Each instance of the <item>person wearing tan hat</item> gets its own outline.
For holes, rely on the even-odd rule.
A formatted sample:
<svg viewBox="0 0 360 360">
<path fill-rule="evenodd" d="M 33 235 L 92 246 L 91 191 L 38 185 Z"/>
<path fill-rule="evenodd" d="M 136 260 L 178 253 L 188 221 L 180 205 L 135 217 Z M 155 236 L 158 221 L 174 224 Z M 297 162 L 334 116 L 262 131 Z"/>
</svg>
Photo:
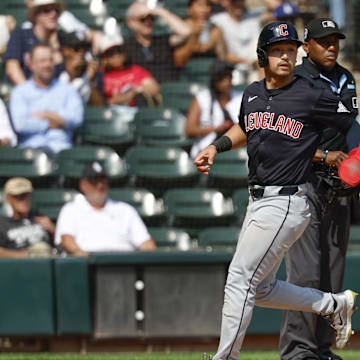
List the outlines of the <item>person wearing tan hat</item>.
<svg viewBox="0 0 360 360">
<path fill-rule="evenodd" d="M 134 106 L 140 104 L 146 105 L 147 104 L 152 106 L 161 104 L 160 85 L 154 78 L 151 73 L 141 66 L 132 63 L 127 54 L 126 46 L 121 39 L 112 37 L 105 37 L 101 45 L 101 53 L 102 69 L 99 73 L 98 89 L 104 95 L 107 104 L 112 105 L 114 104 Z"/>
<path fill-rule="evenodd" d="M 33 190 L 32 184 L 28 179 L 21 177 L 10 178 L 5 184 L 4 190 L 6 201 L 10 208 L 12 214 L 10 217 L 6 216 L 0 216 L 0 257 L 5 258 L 21 258 L 30 256 L 28 249 L 41 242 L 48 245 L 47 247 L 49 250 L 55 231 L 55 224 L 46 216 L 41 216 L 31 211 L 31 194 Z"/>
<path fill-rule="evenodd" d="M 29 66 L 29 54 L 32 47 L 39 43 L 45 43 L 50 45 L 54 52 L 54 56 L 55 64 L 60 64 L 63 60 L 60 49 L 57 33 L 58 23 L 58 19 L 65 7 L 64 3 L 60 1 L 50 0 L 33 0 L 32 4 L 28 12 L 28 16 L 33 25 L 31 28 L 24 29 L 20 27 L 14 30 L 11 34 L 3 60 L 5 64 L 5 72 L 8 79 L 15 85 L 23 83 L 31 74 L 31 70 Z"/>
</svg>

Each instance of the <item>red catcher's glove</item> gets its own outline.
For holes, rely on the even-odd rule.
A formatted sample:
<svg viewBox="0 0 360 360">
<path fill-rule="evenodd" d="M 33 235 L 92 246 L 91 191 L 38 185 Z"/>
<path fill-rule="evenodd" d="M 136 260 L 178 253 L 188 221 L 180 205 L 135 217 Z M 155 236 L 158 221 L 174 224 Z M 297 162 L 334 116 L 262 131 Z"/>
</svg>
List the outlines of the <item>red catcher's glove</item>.
<svg viewBox="0 0 360 360">
<path fill-rule="evenodd" d="M 352 187 L 355 187 L 360 184 L 360 146 L 351 151 L 349 154 L 349 158 L 345 159 L 341 164 L 338 170 L 338 174 L 341 180 L 346 184 Z"/>
</svg>

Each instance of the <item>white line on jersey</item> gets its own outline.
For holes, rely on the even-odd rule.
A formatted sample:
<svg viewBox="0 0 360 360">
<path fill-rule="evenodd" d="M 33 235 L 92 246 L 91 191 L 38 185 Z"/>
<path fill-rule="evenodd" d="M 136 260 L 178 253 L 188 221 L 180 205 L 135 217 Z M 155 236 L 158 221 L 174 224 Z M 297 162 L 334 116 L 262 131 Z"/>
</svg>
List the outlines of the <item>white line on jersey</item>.
<svg viewBox="0 0 360 360">
<path fill-rule="evenodd" d="M 249 95 L 248 102 L 250 102 L 257 98 L 259 96 L 255 96 L 251 97 Z"/>
</svg>

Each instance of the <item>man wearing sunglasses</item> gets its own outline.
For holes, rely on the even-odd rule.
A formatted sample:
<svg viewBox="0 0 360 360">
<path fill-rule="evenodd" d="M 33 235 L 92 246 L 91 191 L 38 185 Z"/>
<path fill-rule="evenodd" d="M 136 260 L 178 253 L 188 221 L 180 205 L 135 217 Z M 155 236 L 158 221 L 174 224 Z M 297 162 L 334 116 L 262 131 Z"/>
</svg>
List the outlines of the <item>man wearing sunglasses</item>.
<svg viewBox="0 0 360 360">
<path fill-rule="evenodd" d="M 6 201 L 10 209 L 11 216 L 0 216 L 0 257 L 5 258 L 22 258 L 30 256 L 29 250 L 37 245 L 42 244 L 42 248 L 47 255 L 51 255 L 51 245 L 55 230 L 55 224 L 46 216 L 40 216 L 31 209 L 31 196 L 33 189 L 31 182 L 27 178 L 17 177 L 9 179 L 5 184 L 4 190 Z"/>
<path fill-rule="evenodd" d="M 132 63 L 142 66 L 152 74 L 158 82 L 168 81 L 177 79 L 177 69 L 175 65 L 179 61 L 176 61 L 176 56 L 181 56 L 175 51 L 175 47 L 181 43 L 189 36 L 191 31 L 188 25 L 181 18 L 164 8 L 155 7 L 151 8 L 145 3 L 137 1 L 130 5 L 127 11 L 127 24 L 133 35 L 126 41 L 128 54 Z M 171 29 L 171 34 L 158 35 L 154 35 L 154 28 L 157 18 Z"/>
<path fill-rule="evenodd" d="M 5 71 L 7 78 L 12 84 L 17 85 L 22 83 L 31 76 L 31 71 L 29 67 L 29 57 L 30 49 L 35 45 L 39 43 L 45 43 L 51 46 L 54 52 L 55 60 L 57 67 L 55 72 L 56 76 L 60 70 L 60 65 L 63 60 L 60 50 L 57 31 L 58 25 L 58 19 L 65 7 L 64 2 L 53 0 L 34 0 L 28 11 L 28 17 L 32 24 L 32 28 L 18 28 L 13 31 L 9 40 L 6 51 L 3 58 L 5 65 Z"/>
</svg>

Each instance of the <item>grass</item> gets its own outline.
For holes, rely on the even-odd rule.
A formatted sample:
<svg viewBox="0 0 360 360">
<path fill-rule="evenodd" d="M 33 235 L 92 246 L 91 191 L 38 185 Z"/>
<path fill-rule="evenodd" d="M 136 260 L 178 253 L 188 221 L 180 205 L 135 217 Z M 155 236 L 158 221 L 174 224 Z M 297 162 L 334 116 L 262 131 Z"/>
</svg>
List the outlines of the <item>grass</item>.
<svg viewBox="0 0 360 360">
<path fill-rule="evenodd" d="M 85 355 L 77 354 L 65 354 L 43 353 L 35 353 L 31 354 L 27 353 L 0 353 L 0 360 L 202 360 L 202 353 L 172 353 L 168 354 L 160 353 L 154 353 L 150 354 L 146 353 L 115 353 L 109 354 L 101 353 L 97 353 Z M 239 359 L 242 360 L 280 360 L 278 353 L 274 351 L 264 352 L 242 352 Z M 346 360 L 360 360 L 360 351 L 345 350 L 336 352 Z"/>
</svg>

